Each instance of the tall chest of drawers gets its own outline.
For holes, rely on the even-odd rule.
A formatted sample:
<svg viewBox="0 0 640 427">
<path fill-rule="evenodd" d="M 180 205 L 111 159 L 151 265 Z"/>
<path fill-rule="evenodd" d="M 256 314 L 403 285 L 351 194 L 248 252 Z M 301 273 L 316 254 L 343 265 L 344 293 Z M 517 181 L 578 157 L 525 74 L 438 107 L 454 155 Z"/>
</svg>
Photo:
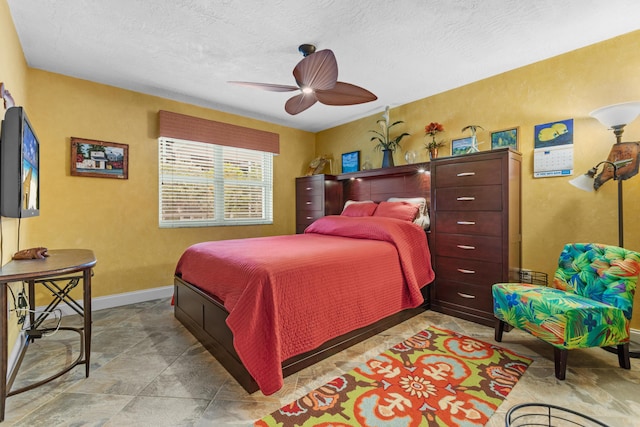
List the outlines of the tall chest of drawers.
<svg viewBox="0 0 640 427">
<path fill-rule="evenodd" d="M 319 218 L 326 215 L 332 215 L 341 213 L 342 203 L 342 183 L 337 181 L 336 176 L 320 174 L 318 175 L 306 176 L 296 178 L 296 233 L 303 233 L 306 227 Z"/>
<path fill-rule="evenodd" d="M 449 157 L 434 160 L 431 165 L 432 205 L 432 253 L 436 278 L 432 291 L 432 306 L 434 310 L 487 325 L 494 325 L 491 288 L 494 283 L 518 280 L 518 273 L 521 267 L 521 154 L 508 149 L 500 149 L 457 157 Z"/>
</svg>

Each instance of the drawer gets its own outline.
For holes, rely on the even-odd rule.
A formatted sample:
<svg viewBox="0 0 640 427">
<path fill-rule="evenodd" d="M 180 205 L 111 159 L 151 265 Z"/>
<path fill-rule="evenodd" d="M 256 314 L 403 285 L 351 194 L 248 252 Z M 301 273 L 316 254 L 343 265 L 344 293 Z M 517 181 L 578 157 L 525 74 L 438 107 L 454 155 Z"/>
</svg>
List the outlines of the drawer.
<svg viewBox="0 0 640 427">
<path fill-rule="evenodd" d="M 436 165 L 435 170 L 436 184 L 438 188 L 445 187 L 470 186 L 500 184 L 502 181 L 502 168 L 500 159 L 492 159 L 492 160 L 455 163 L 440 165 Z"/>
<path fill-rule="evenodd" d="M 304 195 L 306 196 L 296 198 L 296 210 L 317 210 L 324 211 L 324 198 L 320 195 Z"/>
<path fill-rule="evenodd" d="M 437 278 L 440 279 L 479 285 L 490 285 L 502 282 L 502 264 L 500 263 L 481 261 L 465 258 L 454 258 L 438 256 L 435 259 L 435 264 L 434 268 L 437 273 Z"/>
<path fill-rule="evenodd" d="M 203 306 L 203 315 L 204 319 L 203 328 L 211 337 L 216 337 L 215 340 L 220 343 L 229 343 L 233 342 L 233 336 L 231 330 L 226 325 L 226 321 L 227 315 L 222 311 L 213 307 L 210 303 Z"/>
<path fill-rule="evenodd" d="M 296 220 L 298 224 L 310 224 L 314 221 L 324 216 L 324 210 L 296 210 Z"/>
<path fill-rule="evenodd" d="M 437 211 L 453 210 L 460 211 L 482 210 L 485 211 L 502 211 L 502 185 L 492 185 L 488 186 L 457 187 L 441 188 L 435 189 L 435 205 Z"/>
<path fill-rule="evenodd" d="M 201 327 L 203 326 L 204 322 L 204 315 L 203 317 L 204 308 L 201 297 L 195 292 L 186 286 L 180 286 L 176 285 L 174 288 L 176 297 L 176 306 L 196 324 Z"/>
<path fill-rule="evenodd" d="M 445 280 L 437 280 L 435 286 L 435 298 L 446 302 L 490 313 L 493 313 L 493 299 L 490 285 L 475 285 Z"/>
<path fill-rule="evenodd" d="M 502 256 L 502 238 L 498 237 L 465 235 L 461 234 L 450 234 L 440 233 L 436 231 L 435 240 L 436 246 L 434 255 L 493 262 L 501 262 Z"/>
<path fill-rule="evenodd" d="M 300 200 L 315 197 L 324 197 L 324 187 L 316 188 L 303 186 L 303 188 L 296 190 L 296 200 Z"/>
<path fill-rule="evenodd" d="M 502 235 L 502 213 L 498 211 L 439 211 L 435 215 L 433 228 L 439 232 L 458 234 L 466 234 L 496 236 L 499 237 Z"/>
<path fill-rule="evenodd" d="M 316 210 L 312 211 L 308 211 L 296 211 L 296 233 L 299 234 L 303 232 L 309 225 L 318 219 L 324 216 L 324 212 Z"/>
<path fill-rule="evenodd" d="M 296 194 L 304 194 L 310 191 L 314 191 L 320 194 L 324 191 L 324 175 L 318 175 L 302 178 L 296 178 Z"/>
</svg>

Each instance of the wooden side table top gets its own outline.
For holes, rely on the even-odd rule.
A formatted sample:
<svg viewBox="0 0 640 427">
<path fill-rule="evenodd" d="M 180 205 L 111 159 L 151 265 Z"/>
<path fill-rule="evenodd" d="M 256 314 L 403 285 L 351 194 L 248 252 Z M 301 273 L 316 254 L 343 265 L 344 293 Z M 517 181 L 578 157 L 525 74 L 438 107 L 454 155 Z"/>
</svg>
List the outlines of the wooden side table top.
<svg viewBox="0 0 640 427">
<path fill-rule="evenodd" d="M 25 260 L 13 260 L 0 268 L 0 283 L 6 283 L 37 278 L 53 277 L 88 269 L 94 267 L 97 261 L 92 250 L 82 249 L 57 249 L 48 251 L 49 256 L 43 259 Z"/>
</svg>

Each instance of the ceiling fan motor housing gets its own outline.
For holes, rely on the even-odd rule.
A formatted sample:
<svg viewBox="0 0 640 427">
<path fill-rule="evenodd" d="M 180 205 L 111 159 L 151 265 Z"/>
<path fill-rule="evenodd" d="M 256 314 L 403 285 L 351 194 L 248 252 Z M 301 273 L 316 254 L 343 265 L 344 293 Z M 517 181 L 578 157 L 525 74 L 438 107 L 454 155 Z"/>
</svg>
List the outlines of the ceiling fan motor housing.
<svg viewBox="0 0 640 427">
<path fill-rule="evenodd" d="M 305 57 L 315 52 L 317 48 L 313 45 L 309 44 L 301 44 L 298 49 L 301 54 Z"/>
</svg>

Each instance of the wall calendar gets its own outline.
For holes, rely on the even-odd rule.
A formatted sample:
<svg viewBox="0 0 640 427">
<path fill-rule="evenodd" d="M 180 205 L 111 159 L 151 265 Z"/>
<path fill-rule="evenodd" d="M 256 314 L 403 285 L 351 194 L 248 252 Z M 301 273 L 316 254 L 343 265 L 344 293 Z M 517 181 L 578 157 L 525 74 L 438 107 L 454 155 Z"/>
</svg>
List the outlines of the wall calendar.
<svg viewBox="0 0 640 427">
<path fill-rule="evenodd" d="M 573 175 L 573 119 L 569 119 L 563 121 L 553 122 L 534 126 L 534 178 Z"/>
</svg>

